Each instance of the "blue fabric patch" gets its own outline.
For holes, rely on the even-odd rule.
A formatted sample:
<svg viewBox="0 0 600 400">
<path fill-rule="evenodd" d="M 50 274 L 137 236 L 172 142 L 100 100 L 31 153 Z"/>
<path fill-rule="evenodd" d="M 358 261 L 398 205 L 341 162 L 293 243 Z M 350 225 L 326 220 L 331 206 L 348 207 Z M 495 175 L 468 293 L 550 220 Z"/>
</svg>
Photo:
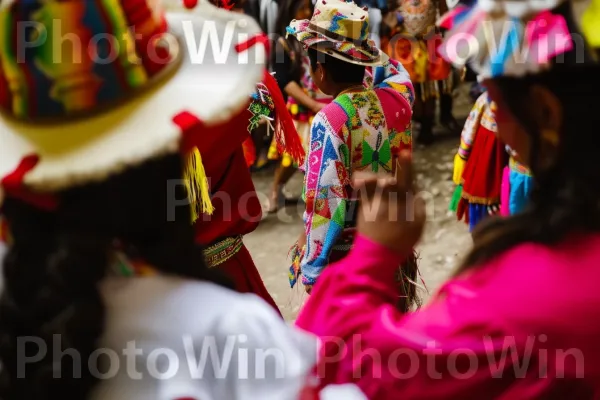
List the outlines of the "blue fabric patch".
<svg viewBox="0 0 600 400">
<path fill-rule="evenodd" d="M 472 232 L 476 225 L 489 215 L 488 213 L 487 206 L 479 204 L 469 203 L 469 230 Z"/>
<path fill-rule="evenodd" d="M 529 200 L 529 196 L 533 185 L 533 177 L 514 171 L 510 171 L 510 188 L 509 209 L 511 215 L 521 212 L 527 204 Z"/>
<path fill-rule="evenodd" d="M 322 157 L 322 162 L 320 168 L 320 175 L 325 171 L 328 165 L 330 160 L 338 160 L 338 155 L 334 145 L 333 144 L 330 137 L 325 137 L 325 146 L 323 150 Z"/>
<path fill-rule="evenodd" d="M 309 263 L 302 265 L 303 284 L 314 284 L 324 268 L 329 264 L 329 258 L 331 251 L 337 240 L 343 232 L 343 228 L 336 224 L 332 221 L 329 225 L 321 253 L 316 259 Z M 307 255 L 308 253 L 308 246 L 307 248 Z"/>
</svg>

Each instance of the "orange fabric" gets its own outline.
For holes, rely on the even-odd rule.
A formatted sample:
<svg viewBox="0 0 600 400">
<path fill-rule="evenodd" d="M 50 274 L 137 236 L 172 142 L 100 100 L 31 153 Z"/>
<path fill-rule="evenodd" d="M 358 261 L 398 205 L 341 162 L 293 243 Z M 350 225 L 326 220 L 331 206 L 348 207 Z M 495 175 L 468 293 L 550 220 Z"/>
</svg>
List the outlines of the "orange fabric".
<svg viewBox="0 0 600 400">
<path fill-rule="evenodd" d="M 390 36 L 382 39 L 382 47 L 387 55 L 391 58 L 399 61 L 410 74 L 411 80 L 414 84 L 447 79 L 450 75 L 451 71 L 451 65 L 441 58 L 437 50 L 442 41 L 441 35 L 435 35 L 427 40 L 410 40 L 400 36 L 400 31 L 394 31 Z"/>
</svg>

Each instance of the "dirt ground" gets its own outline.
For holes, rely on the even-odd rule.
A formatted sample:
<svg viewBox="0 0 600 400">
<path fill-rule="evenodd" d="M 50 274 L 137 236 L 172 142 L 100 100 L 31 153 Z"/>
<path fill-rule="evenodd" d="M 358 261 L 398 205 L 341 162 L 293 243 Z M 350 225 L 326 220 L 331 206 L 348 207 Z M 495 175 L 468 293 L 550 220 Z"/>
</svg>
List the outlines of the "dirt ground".
<svg viewBox="0 0 600 400">
<path fill-rule="evenodd" d="M 447 278 L 471 244 L 471 239 L 465 224 L 457 221 L 454 215 L 448 211 L 448 206 L 454 187 L 452 179 L 453 158 L 459 142 L 458 136 L 449 137 L 439 134 L 439 140 L 428 148 L 416 147 L 414 157 L 420 191 L 426 191 L 428 210 L 428 221 L 425 234 L 418 248 L 421 257 L 420 268 L 422 276 L 428 291 L 422 293 L 425 302 Z M 287 274 L 290 263 L 288 252 L 302 230 L 302 206 L 288 206 L 277 214 L 266 217 L 256 231 L 245 237 L 245 242 L 250 251 L 267 287 L 287 320 L 294 320 L 305 297 L 304 290 L 297 287 L 290 289 Z M 254 179 L 256 187 L 262 201 L 266 203 L 272 178 L 272 170 L 255 174 Z M 466 116 L 471 105 L 462 90 L 456 98 L 454 106 L 456 118 Z M 299 195 L 302 183 L 302 174 L 297 173 L 287 187 L 285 191 L 292 195 Z"/>
</svg>

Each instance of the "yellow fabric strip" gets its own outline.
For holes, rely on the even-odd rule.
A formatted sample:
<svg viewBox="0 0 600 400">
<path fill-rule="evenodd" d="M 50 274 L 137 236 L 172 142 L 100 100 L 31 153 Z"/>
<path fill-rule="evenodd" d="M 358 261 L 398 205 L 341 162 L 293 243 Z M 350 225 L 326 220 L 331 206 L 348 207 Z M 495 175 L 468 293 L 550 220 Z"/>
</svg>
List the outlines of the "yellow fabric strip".
<svg viewBox="0 0 600 400">
<path fill-rule="evenodd" d="M 582 17 L 581 26 L 585 37 L 588 42 L 592 47 L 596 48 L 600 47 L 600 0 L 591 0 L 589 6 L 584 13 Z"/>
<path fill-rule="evenodd" d="M 454 160 L 453 182 L 457 185 L 460 185 L 462 181 L 462 177 L 466 163 L 466 161 L 462 158 L 461 158 L 459 154 L 456 154 Z"/>
</svg>

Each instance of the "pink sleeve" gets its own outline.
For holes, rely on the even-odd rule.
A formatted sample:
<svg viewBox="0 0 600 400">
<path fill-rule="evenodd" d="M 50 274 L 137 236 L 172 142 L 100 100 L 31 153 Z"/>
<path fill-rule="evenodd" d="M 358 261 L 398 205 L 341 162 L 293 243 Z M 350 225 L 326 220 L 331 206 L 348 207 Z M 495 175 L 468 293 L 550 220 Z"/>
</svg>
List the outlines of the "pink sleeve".
<svg viewBox="0 0 600 400">
<path fill-rule="evenodd" d="M 500 215 L 505 216 L 510 216 L 510 209 L 509 205 L 510 197 L 510 169 L 507 165 L 505 168 L 504 166 L 501 188 L 501 198 L 500 211 Z"/>
<path fill-rule="evenodd" d="M 297 326 L 318 336 L 321 340 L 320 360 L 316 371 L 323 385 L 333 384 L 356 383 L 369 399 L 411 398 L 416 399 L 481 398 L 481 393 L 485 393 L 486 398 L 502 397 L 511 398 L 537 398 L 539 393 L 547 388 L 547 383 L 536 385 L 534 381 L 525 381 L 515 389 L 511 385 L 511 379 L 494 379 L 499 374 L 513 371 L 512 349 L 518 351 L 526 346 L 525 339 L 519 335 L 505 336 L 511 330 L 494 321 L 500 320 L 476 294 L 476 284 L 467 279 L 452 281 L 444 286 L 434 301 L 427 307 L 415 313 L 403 314 L 394 307 L 397 298 L 395 273 L 403 260 L 402 256 L 363 237 L 358 237 L 353 250 L 345 259 L 325 269 L 314 289 L 297 322 Z M 523 378 L 538 370 L 534 359 L 523 371 Z"/>
</svg>

